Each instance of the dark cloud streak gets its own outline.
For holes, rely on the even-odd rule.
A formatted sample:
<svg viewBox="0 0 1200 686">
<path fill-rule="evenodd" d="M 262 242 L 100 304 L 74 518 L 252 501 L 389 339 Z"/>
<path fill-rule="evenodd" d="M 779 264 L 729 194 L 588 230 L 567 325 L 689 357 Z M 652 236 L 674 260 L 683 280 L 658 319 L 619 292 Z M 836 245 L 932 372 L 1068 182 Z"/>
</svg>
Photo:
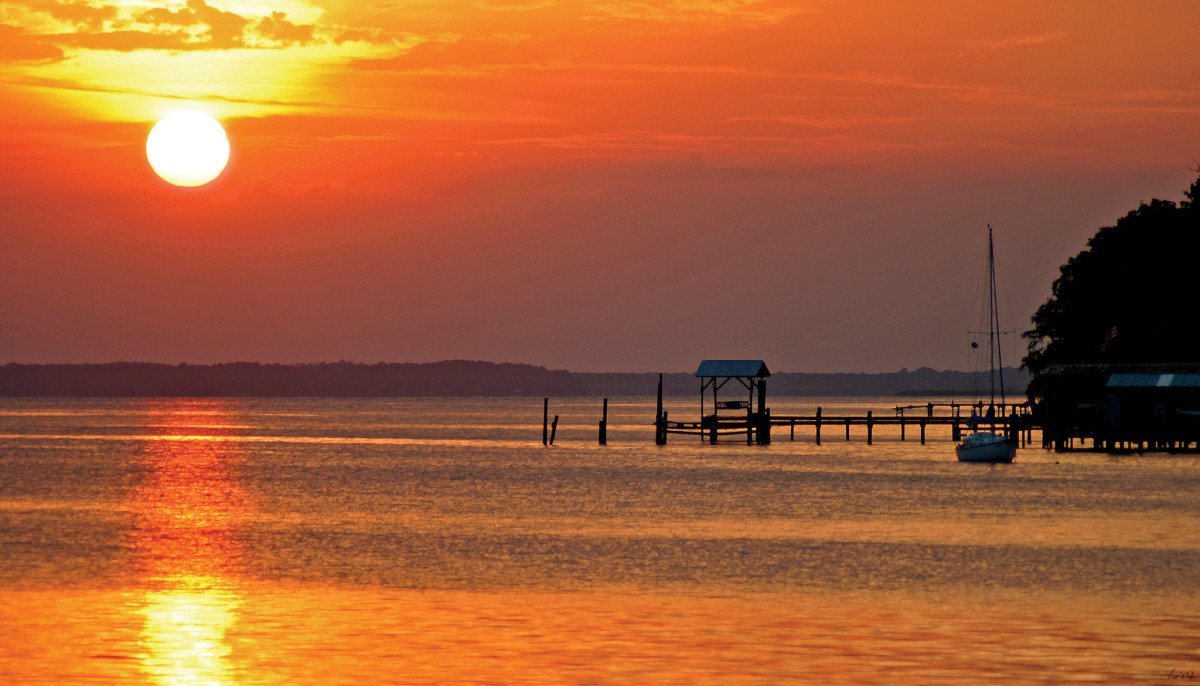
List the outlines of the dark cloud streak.
<svg viewBox="0 0 1200 686">
<path fill-rule="evenodd" d="M 58 61 L 64 58 L 64 52 L 58 47 L 38 36 L 27 35 L 22 28 L 6 24 L 0 24 L 0 63 L 21 62 L 37 62 Z"/>
</svg>

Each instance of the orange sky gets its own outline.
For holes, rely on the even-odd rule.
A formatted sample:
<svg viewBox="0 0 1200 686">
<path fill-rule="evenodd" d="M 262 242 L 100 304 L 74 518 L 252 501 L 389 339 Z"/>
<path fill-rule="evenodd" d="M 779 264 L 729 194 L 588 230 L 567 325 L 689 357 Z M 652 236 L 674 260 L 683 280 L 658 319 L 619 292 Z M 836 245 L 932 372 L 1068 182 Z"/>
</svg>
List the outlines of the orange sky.
<svg viewBox="0 0 1200 686">
<path fill-rule="evenodd" d="M 524 362 L 579 370 L 690 371 L 700 358 L 761 358 L 783 371 L 890 371 L 903 367 L 966 368 L 987 224 L 994 225 L 1009 320 L 1022 330 L 1062 264 L 1095 230 L 1152 197 L 1179 199 L 1200 159 L 1200 2 L 980 2 L 681 0 L 670 2 L 516 0 L 316 1 L 16 0 L 0 3 L 0 362 L 151 361 L 428 361 L 455 358 Z M 145 136 L 158 117 L 186 105 L 220 118 L 232 142 L 231 164 L 217 181 L 196 190 L 171 187 L 155 176 L 144 159 Z"/>
</svg>

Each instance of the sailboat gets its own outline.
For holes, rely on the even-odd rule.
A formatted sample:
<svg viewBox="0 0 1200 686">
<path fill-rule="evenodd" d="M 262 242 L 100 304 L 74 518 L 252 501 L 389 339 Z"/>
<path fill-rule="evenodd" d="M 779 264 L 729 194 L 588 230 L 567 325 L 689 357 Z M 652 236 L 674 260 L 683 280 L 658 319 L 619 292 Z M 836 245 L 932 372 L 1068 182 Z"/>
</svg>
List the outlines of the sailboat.
<svg viewBox="0 0 1200 686">
<path fill-rule="evenodd" d="M 961 462 L 1007 463 L 1012 461 L 1016 452 L 1017 444 L 1003 431 L 996 433 L 994 418 L 996 407 L 997 379 L 999 383 L 1000 411 L 1005 407 L 1005 393 L 1002 373 L 997 373 L 1003 366 L 999 339 L 1000 335 L 992 228 L 988 225 L 988 293 L 987 298 L 988 320 L 988 342 L 990 401 L 988 415 L 993 418 L 988 430 L 981 429 L 983 418 L 972 417 L 973 433 L 956 446 L 957 459 Z"/>
</svg>

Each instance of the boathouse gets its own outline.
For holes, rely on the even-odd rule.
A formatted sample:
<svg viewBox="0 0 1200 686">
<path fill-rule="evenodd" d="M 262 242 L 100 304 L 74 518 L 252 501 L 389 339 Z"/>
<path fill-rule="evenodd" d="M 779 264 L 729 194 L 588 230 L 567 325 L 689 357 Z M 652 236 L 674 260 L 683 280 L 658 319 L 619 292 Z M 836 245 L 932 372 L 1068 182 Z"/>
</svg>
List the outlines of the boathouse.
<svg viewBox="0 0 1200 686">
<path fill-rule="evenodd" d="M 1092 449 L 1109 451 L 1134 450 L 1200 450 L 1200 364 L 1062 364 L 1048 367 L 1041 377 L 1044 443 L 1058 450 L 1071 449 L 1078 438 L 1082 448 L 1084 439 L 1091 439 Z"/>
</svg>

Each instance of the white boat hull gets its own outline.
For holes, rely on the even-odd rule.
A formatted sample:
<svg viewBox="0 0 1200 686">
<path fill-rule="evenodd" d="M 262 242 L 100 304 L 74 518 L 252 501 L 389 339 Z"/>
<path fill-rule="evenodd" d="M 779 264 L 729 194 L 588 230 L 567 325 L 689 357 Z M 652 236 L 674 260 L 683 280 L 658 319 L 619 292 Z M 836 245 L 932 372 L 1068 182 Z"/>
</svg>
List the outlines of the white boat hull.
<svg viewBox="0 0 1200 686">
<path fill-rule="evenodd" d="M 957 459 L 962 462 L 974 462 L 1007 463 L 1012 462 L 1017 448 L 1016 444 L 1001 434 L 982 432 L 969 437 L 956 447 Z"/>
</svg>

